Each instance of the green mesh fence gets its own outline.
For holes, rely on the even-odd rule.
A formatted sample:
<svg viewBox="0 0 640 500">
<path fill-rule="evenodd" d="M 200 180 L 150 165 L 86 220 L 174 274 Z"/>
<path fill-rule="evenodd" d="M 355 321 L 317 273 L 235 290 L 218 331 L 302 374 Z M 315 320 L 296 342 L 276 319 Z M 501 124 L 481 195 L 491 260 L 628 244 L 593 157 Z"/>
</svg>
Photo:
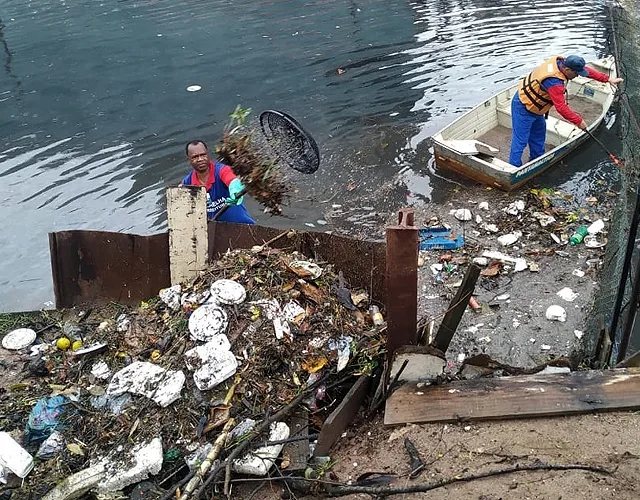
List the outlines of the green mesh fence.
<svg viewBox="0 0 640 500">
<path fill-rule="evenodd" d="M 626 81 L 620 86 L 621 92 L 619 103 L 618 130 L 622 140 L 622 156 L 625 165 L 621 170 L 621 185 L 618 201 L 611 217 L 611 223 L 603 266 L 601 273 L 600 290 L 595 299 L 593 312 L 590 316 L 589 332 L 600 332 L 603 326 L 611 328 L 613 319 L 617 324 L 610 365 L 615 363 L 620 335 L 629 318 L 636 314 L 635 302 L 631 296 L 640 252 L 634 242 L 633 258 L 626 274 L 627 278 L 621 303 L 616 300 L 618 295 L 625 265 L 625 258 L 631 225 L 637 202 L 640 161 L 640 132 L 634 110 L 640 110 L 640 51 L 640 26 L 638 16 L 638 8 L 635 2 L 628 2 L 624 5 L 610 8 L 611 33 L 610 50 L 618 56 L 620 74 Z M 631 345 L 626 354 L 631 354 L 638 346 L 638 334 L 632 335 Z M 587 352 L 595 353 L 595 343 L 598 338 L 594 336 L 588 339 Z M 620 313 L 616 320 L 616 306 L 619 302 Z"/>
</svg>

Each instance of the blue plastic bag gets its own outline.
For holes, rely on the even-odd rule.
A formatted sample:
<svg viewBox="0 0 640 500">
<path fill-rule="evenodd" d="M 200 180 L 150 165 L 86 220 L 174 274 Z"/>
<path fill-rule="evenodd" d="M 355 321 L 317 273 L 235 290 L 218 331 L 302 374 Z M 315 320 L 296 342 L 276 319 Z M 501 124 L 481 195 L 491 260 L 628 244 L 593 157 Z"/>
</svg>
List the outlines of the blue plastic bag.
<svg viewBox="0 0 640 500">
<path fill-rule="evenodd" d="M 39 400 L 31 411 L 26 425 L 25 434 L 26 445 L 39 444 L 48 438 L 54 430 L 62 430 L 65 426 L 61 421 L 61 417 L 65 410 L 65 406 L 69 400 L 64 396 L 59 395 L 54 397 L 43 398 Z"/>
</svg>

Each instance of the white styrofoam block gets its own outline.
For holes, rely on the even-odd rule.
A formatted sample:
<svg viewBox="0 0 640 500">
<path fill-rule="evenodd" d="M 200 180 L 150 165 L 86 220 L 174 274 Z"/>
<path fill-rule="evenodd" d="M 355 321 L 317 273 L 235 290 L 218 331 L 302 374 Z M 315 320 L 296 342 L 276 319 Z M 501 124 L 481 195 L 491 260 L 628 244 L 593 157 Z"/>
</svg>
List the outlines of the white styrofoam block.
<svg viewBox="0 0 640 500">
<path fill-rule="evenodd" d="M 20 478 L 25 478 L 34 467 L 33 458 L 29 453 L 6 432 L 0 432 L 0 465 L 11 471 Z"/>
<path fill-rule="evenodd" d="M 226 335 L 222 334 L 215 337 L 210 341 L 202 345 L 196 347 L 184 353 L 185 361 L 189 369 L 194 370 L 194 380 L 197 386 L 201 390 L 209 390 L 235 374 L 238 366 L 235 356 L 230 350 L 230 345 Z"/>
<path fill-rule="evenodd" d="M 273 445 L 261 447 L 245 455 L 241 458 L 234 461 L 232 467 L 235 472 L 248 475 L 265 476 L 282 450 L 284 444 Z M 268 440 L 273 441 L 285 440 L 289 438 L 290 432 L 288 425 L 283 422 L 275 422 L 271 425 Z"/>
<path fill-rule="evenodd" d="M 120 459 L 112 458 L 106 458 L 101 463 L 106 470 L 105 479 L 94 490 L 99 493 L 118 491 L 130 485 L 146 479 L 151 475 L 155 475 L 159 473 L 162 467 L 163 459 L 163 450 L 161 438 L 157 437 L 148 443 L 143 443 L 133 448 L 127 456 Z"/>
<path fill-rule="evenodd" d="M 59 483 L 43 497 L 43 500 L 75 500 L 82 497 L 103 480 L 105 473 L 105 467 L 101 464 L 89 467 L 69 476 Z"/>
<path fill-rule="evenodd" d="M 127 392 L 142 395 L 151 399 L 164 408 L 179 398 L 185 379 L 183 371 L 171 371 L 149 362 L 136 361 L 116 373 L 112 378 L 106 390 L 106 394 L 110 396 L 117 396 Z"/>
</svg>

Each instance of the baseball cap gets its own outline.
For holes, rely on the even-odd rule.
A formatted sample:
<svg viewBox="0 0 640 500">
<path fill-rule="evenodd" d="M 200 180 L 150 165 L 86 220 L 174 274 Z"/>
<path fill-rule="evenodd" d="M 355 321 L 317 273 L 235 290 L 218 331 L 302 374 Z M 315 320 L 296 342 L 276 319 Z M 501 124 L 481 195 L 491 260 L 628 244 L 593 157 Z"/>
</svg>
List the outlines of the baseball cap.
<svg viewBox="0 0 640 500">
<path fill-rule="evenodd" d="M 588 72 L 585 67 L 586 64 L 584 58 L 576 55 L 569 55 L 564 61 L 564 66 L 575 71 L 579 75 L 584 77 L 588 76 Z"/>
</svg>

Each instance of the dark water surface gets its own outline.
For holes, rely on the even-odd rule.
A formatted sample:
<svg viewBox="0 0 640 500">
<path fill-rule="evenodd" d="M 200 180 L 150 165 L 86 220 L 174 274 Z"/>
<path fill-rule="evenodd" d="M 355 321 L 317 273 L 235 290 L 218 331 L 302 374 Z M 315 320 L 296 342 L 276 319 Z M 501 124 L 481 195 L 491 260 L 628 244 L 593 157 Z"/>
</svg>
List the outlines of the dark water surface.
<svg viewBox="0 0 640 500">
<path fill-rule="evenodd" d="M 238 103 L 257 112 L 270 108 L 281 109 L 294 115 L 316 138 L 324 158 L 316 175 L 291 177 L 299 188 L 283 217 L 271 218 L 249 201 L 249 208 L 260 222 L 274 226 L 323 229 L 360 224 L 367 218 L 346 213 L 321 226 L 333 204 L 369 204 L 368 210 L 387 213 L 403 204 L 436 202 L 456 181 L 434 172 L 424 140 L 459 114 L 509 84 L 552 53 L 580 53 L 587 59 L 607 53 L 608 12 L 602 2 L 498 0 L 368 1 L 162 1 L 1 0 L 0 15 L 0 311 L 39 308 L 52 299 L 47 232 L 74 228 L 152 233 L 164 229 L 164 187 L 179 180 L 188 169 L 183 157 L 183 143 L 198 136 L 214 144 L 229 114 Z M 608 177 L 610 168 L 596 146 L 590 145 L 571 159 L 568 167 L 552 174 L 544 182 L 581 193 L 593 187 L 593 178 Z M 200 92 L 186 92 L 189 85 L 201 85 Z M 372 236 L 381 229 L 369 226 Z"/>
</svg>

